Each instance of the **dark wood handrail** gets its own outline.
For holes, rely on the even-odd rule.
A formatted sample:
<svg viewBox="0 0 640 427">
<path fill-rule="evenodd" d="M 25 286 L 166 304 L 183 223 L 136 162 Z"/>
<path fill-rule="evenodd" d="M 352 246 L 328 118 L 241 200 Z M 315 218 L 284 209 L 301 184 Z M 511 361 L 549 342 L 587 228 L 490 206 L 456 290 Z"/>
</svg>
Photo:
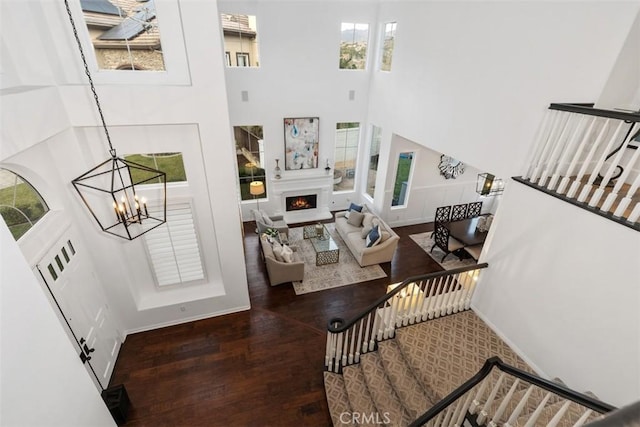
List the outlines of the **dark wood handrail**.
<svg viewBox="0 0 640 427">
<path fill-rule="evenodd" d="M 612 110 L 608 110 L 593 108 L 592 104 L 568 103 L 551 103 L 548 109 L 555 110 L 564 111 L 602 117 L 617 119 L 629 122 L 640 122 L 640 112 L 628 112 Z"/>
<path fill-rule="evenodd" d="M 539 387 L 600 413 L 607 413 L 617 408 L 584 394 L 577 392 L 558 384 L 512 366 L 505 363 L 498 357 L 488 358 L 479 371 L 468 380 L 436 404 L 421 416 L 410 424 L 409 427 L 418 427 L 423 425 L 436 416 L 452 404 L 478 384 L 496 367 L 502 371 L 516 377 L 526 381 Z"/>
<path fill-rule="evenodd" d="M 455 269 L 441 271 L 424 275 L 411 277 L 405 280 L 389 293 L 387 293 L 373 303 L 360 314 L 347 321 L 342 318 L 335 317 L 329 320 L 328 325 L 328 332 L 335 333 L 344 332 L 357 322 L 362 319 L 377 308 L 384 302 L 390 299 L 411 283 L 457 274 L 459 273 L 481 269 L 488 267 L 487 262 L 475 265 L 463 267 Z"/>
</svg>

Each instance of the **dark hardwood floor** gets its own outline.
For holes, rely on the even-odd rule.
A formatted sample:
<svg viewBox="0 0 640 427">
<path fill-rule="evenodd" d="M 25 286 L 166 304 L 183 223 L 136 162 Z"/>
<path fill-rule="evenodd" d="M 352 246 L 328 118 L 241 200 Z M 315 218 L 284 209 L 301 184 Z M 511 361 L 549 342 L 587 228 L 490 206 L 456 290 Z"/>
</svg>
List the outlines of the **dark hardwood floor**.
<svg viewBox="0 0 640 427">
<path fill-rule="evenodd" d="M 389 277 L 325 291 L 296 296 L 290 284 L 269 287 L 265 267 L 260 257 L 258 240 L 254 223 L 245 223 L 244 245 L 251 304 L 251 310 L 146 332 L 129 335 L 122 347 L 111 381 L 112 385 L 125 384 L 131 403 L 127 426 L 331 426 L 323 385 L 323 362 L 326 337 L 326 324 L 331 317 L 346 317 L 355 314 L 381 296 L 389 284 L 401 281 L 408 277 L 443 270 L 440 266 L 422 251 L 408 236 L 415 233 L 432 230 L 432 223 L 394 228 L 401 238 L 393 262 L 381 265 Z"/>
</svg>

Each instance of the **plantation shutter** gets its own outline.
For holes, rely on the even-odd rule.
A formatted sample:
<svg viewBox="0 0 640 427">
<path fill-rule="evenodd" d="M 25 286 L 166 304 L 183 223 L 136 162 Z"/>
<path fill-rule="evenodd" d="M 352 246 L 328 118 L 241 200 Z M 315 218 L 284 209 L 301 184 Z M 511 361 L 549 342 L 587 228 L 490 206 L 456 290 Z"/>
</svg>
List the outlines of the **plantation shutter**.
<svg viewBox="0 0 640 427">
<path fill-rule="evenodd" d="M 188 282 L 205 278 L 191 206 L 188 202 L 179 204 L 167 205 L 166 218 L 166 223 L 149 233 L 145 234 L 145 240 L 158 286 L 163 286 Z"/>
</svg>

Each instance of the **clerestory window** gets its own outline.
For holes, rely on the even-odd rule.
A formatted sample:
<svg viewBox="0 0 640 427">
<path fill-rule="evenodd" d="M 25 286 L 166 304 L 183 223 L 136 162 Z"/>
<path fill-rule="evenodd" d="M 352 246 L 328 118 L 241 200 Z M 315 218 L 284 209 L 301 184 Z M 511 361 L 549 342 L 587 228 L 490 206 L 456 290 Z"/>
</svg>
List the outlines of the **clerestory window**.
<svg viewBox="0 0 640 427">
<path fill-rule="evenodd" d="M 165 67 L 160 38 L 160 32 L 154 0 L 142 1 L 118 0 L 80 0 L 84 18 L 93 47 L 94 52 L 99 69 L 110 70 L 137 70 L 164 71 Z"/>
</svg>

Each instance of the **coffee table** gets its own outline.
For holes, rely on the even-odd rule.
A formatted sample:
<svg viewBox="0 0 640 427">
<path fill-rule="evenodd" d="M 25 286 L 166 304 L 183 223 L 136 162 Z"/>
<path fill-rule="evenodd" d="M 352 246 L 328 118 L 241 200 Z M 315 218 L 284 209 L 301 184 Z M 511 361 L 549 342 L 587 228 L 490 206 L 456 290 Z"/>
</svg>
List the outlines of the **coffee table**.
<svg viewBox="0 0 640 427">
<path fill-rule="evenodd" d="M 336 242 L 334 241 L 329 232 L 323 224 L 322 227 L 323 231 L 321 235 L 315 232 L 315 225 L 311 226 L 305 226 L 310 228 L 304 234 L 311 243 L 316 253 L 316 266 L 326 265 L 339 262 L 339 248 Z"/>
</svg>

